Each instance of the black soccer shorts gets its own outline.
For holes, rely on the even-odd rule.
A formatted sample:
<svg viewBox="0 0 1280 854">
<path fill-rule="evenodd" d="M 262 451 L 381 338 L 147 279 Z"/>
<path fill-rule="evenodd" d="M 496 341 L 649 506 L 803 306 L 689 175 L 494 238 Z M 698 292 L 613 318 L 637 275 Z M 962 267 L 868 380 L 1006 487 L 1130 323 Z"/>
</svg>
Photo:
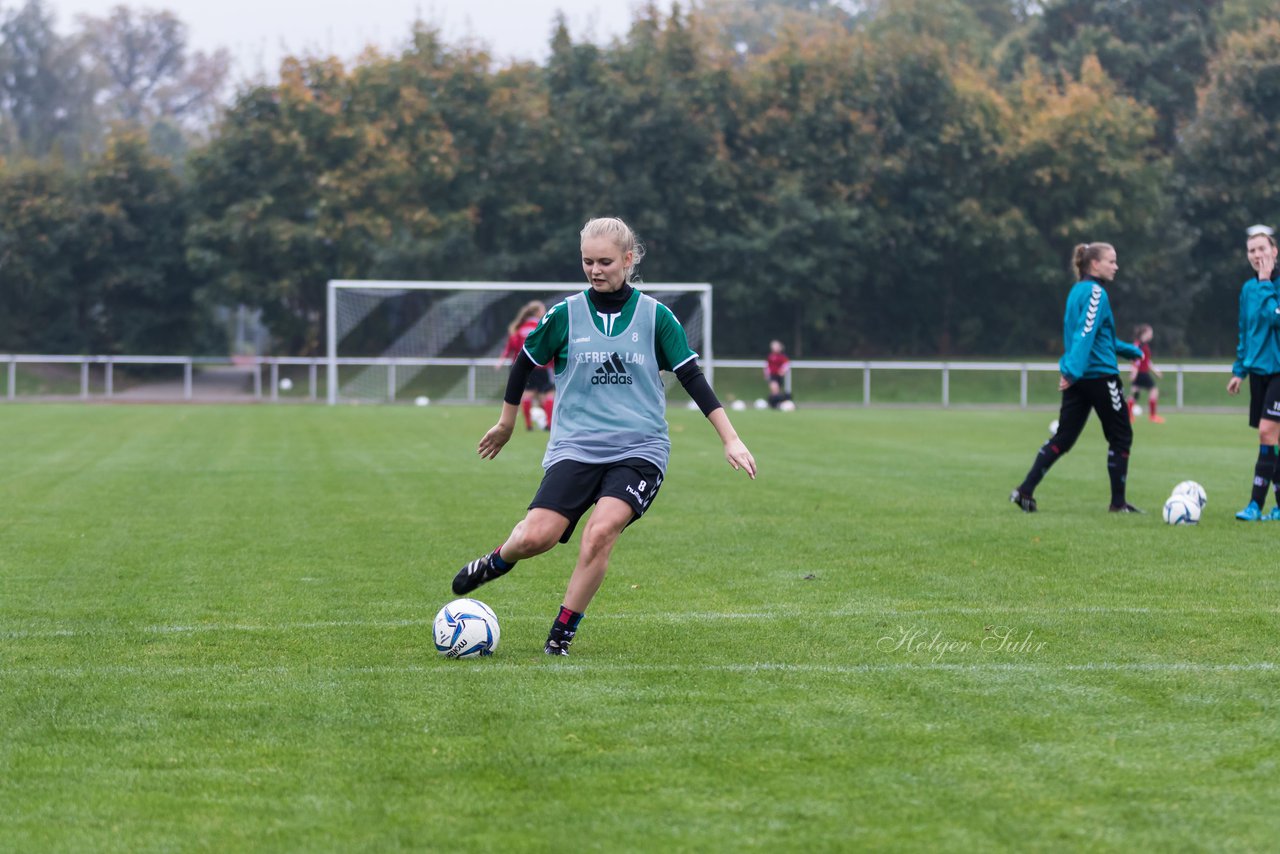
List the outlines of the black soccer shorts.
<svg viewBox="0 0 1280 854">
<path fill-rule="evenodd" d="M 529 507 L 549 509 L 568 517 L 569 523 L 560 539 L 560 543 L 568 543 L 580 518 L 603 497 L 614 497 L 631 505 L 633 515 L 629 525 L 641 517 L 655 499 L 663 480 L 663 472 L 652 462 L 638 458 L 628 458 L 620 461 L 605 463 L 587 463 L 571 460 L 563 460 L 554 464 L 547 470 Z"/>
<path fill-rule="evenodd" d="M 1250 427 L 1258 428 L 1262 419 L 1280 422 L 1280 374 L 1259 375 L 1250 373 L 1249 378 L 1250 395 L 1249 422 Z"/>
</svg>

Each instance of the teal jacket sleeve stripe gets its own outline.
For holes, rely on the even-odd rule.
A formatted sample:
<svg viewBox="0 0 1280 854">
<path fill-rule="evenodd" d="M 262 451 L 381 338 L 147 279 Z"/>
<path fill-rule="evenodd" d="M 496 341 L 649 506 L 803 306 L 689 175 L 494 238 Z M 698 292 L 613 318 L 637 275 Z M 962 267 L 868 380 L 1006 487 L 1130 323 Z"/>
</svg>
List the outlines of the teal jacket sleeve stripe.
<svg viewBox="0 0 1280 854">
<path fill-rule="evenodd" d="M 1093 345 L 1103 321 L 1110 317 L 1109 301 L 1104 290 L 1097 283 L 1083 282 L 1075 287 L 1069 296 L 1064 322 L 1065 352 L 1059 363 L 1061 373 L 1071 382 L 1079 380 L 1086 371 Z"/>
</svg>

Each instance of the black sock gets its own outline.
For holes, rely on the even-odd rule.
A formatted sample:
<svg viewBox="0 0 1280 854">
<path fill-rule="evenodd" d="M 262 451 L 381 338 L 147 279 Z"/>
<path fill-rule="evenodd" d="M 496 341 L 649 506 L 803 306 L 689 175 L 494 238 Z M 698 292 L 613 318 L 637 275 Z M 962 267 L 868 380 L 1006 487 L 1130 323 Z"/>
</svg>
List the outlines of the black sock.
<svg viewBox="0 0 1280 854">
<path fill-rule="evenodd" d="M 573 611 L 566 606 L 562 605 L 559 613 L 550 631 L 548 639 L 564 643 L 571 641 L 574 637 L 578 626 L 584 614 L 580 612 Z"/>
<path fill-rule="evenodd" d="M 491 561 L 495 569 L 499 570 L 503 575 L 512 569 L 518 561 L 507 561 L 501 557 L 500 552 L 501 546 L 494 550 L 491 556 Z"/>
<path fill-rule="evenodd" d="M 1126 503 L 1126 490 L 1127 470 L 1129 459 L 1129 451 L 1118 452 L 1109 448 L 1107 463 L 1108 472 L 1111 484 L 1111 507 L 1123 507 Z"/>
<path fill-rule="evenodd" d="M 1054 443 L 1050 440 L 1041 447 L 1033 464 L 1022 483 L 1018 488 L 1020 493 L 1026 497 L 1030 497 L 1049 469 L 1063 454 Z"/>
<path fill-rule="evenodd" d="M 1255 474 L 1251 496 L 1251 500 L 1257 504 L 1260 510 L 1265 504 L 1266 496 L 1276 471 L 1277 454 L 1274 446 L 1260 444 L 1258 457 L 1255 467 Z"/>
</svg>

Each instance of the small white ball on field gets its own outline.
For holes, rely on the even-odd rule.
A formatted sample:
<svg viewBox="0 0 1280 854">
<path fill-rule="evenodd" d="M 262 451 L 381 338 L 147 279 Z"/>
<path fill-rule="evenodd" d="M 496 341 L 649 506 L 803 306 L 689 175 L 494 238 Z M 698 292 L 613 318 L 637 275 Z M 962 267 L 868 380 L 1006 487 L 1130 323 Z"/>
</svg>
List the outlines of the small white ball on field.
<svg viewBox="0 0 1280 854">
<path fill-rule="evenodd" d="M 424 407 L 430 405 L 430 401 L 429 397 L 425 396 L 419 396 L 415 398 L 414 403 L 417 406 Z"/>
<path fill-rule="evenodd" d="M 779 404 L 779 410 L 783 412 L 793 412 L 796 410 L 796 406 L 793 401 L 785 400 Z"/>
<path fill-rule="evenodd" d="M 541 406 L 535 405 L 530 412 L 530 418 L 535 427 L 540 430 L 546 429 L 548 422 L 546 412 Z"/>
<path fill-rule="evenodd" d="M 1174 525 L 1193 525 L 1198 523 L 1201 515 L 1201 509 L 1194 497 L 1183 495 L 1173 495 L 1166 502 L 1163 508 L 1162 517 L 1167 524 Z"/>
<path fill-rule="evenodd" d="M 1059 426 L 1059 422 L 1056 418 L 1050 422 L 1049 427 L 1049 431 L 1050 435 L 1055 435 L 1058 431 Z"/>
<path fill-rule="evenodd" d="M 1132 405 L 1131 412 L 1134 418 L 1140 417 L 1142 414 L 1142 407 L 1136 403 Z"/>
<path fill-rule="evenodd" d="M 1207 502 L 1207 495 L 1203 487 L 1195 481 L 1188 480 L 1179 483 L 1173 488 L 1172 496 L 1183 496 L 1191 499 L 1197 504 L 1199 508 L 1203 508 Z"/>
<path fill-rule="evenodd" d="M 434 642 L 437 651 L 447 658 L 466 658 L 492 655 L 497 650 L 500 639 L 500 629 L 496 615 L 491 608 L 481 601 L 470 598 L 461 598 L 448 603 L 437 613 L 433 625 Z"/>
<path fill-rule="evenodd" d="M 279 386 L 280 390 L 285 391 L 290 391 L 293 386 L 291 379 L 286 377 L 279 380 Z"/>
<path fill-rule="evenodd" d="M 745 401 L 741 400 L 734 400 L 731 405 L 731 408 L 735 411 L 744 411 L 747 407 Z"/>
<path fill-rule="evenodd" d="M 768 407 L 768 403 L 763 399 L 756 399 L 754 402 L 755 409 L 760 410 L 766 409 Z"/>
</svg>

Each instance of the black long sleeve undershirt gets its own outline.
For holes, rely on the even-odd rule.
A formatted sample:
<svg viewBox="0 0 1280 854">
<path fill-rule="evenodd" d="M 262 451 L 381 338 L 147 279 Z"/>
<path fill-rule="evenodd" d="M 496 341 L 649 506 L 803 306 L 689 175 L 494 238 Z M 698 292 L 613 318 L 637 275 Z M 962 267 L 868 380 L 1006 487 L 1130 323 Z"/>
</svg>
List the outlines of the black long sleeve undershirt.
<svg viewBox="0 0 1280 854">
<path fill-rule="evenodd" d="M 519 405 L 525 388 L 532 371 L 538 367 L 522 348 L 513 363 L 508 377 L 508 381 L 504 396 L 504 402 L 514 405 Z"/>
<path fill-rule="evenodd" d="M 686 391 L 698 406 L 704 416 L 708 416 L 715 410 L 723 406 L 706 378 L 696 359 L 691 359 L 676 370 L 675 375 Z"/>
</svg>

